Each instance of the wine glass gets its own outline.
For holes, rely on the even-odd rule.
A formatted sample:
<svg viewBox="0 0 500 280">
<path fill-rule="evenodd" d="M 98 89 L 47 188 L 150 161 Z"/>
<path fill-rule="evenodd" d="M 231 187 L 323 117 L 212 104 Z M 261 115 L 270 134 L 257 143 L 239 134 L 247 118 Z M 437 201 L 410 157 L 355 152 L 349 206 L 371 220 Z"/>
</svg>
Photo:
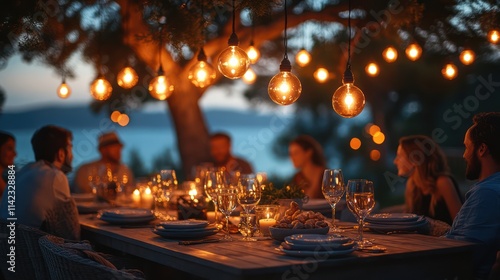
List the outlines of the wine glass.
<svg viewBox="0 0 500 280">
<path fill-rule="evenodd" d="M 368 180 L 362 179 L 354 179 L 348 181 L 347 187 L 346 198 L 348 204 L 351 204 L 347 207 L 353 212 L 355 216 L 358 216 L 358 220 L 359 224 L 358 229 L 359 236 L 358 247 L 363 248 L 369 247 L 373 245 L 370 241 L 363 239 L 363 233 L 364 221 L 366 217 L 373 209 L 375 205 L 374 193 L 374 189 L 373 182 Z"/>
<path fill-rule="evenodd" d="M 324 171 L 322 183 L 322 192 L 325 198 L 329 203 L 332 208 L 332 225 L 329 231 L 335 233 L 344 232 L 335 225 L 335 213 L 336 205 L 344 194 L 345 192 L 345 188 L 344 184 L 343 175 L 341 169 L 326 169 Z"/>
<path fill-rule="evenodd" d="M 235 188 L 221 188 L 217 193 L 217 204 L 220 212 L 224 214 L 226 221 L 226 231 L 225 235 L 223 239 L 229 241 L 233 240 L 230 235 L 229 228 L 229 218 L 231 214 L 235 209 L 237 205 L 237 200 L 238 190 Z"/>
<path fill-rule="evenodd" d="M 253 221 L 247 217 L 251 217 L 251 212 L 259 202 L 261 198 L 261 189 L 258 181 L 255 175 L 251 174 L 245 174 L 239 176 L 237 183 L 237 188 L 238 192 L 237 196 L 238 202 L 244 210 L 246 219 L 242 223 L 242 227 L 248 228 L 248 233 L 243 237 L 242 241 L 256 241 L 256 239 L 252 237 L 250 228 L 256 227 L 254 224 L 248 224 L 255 221 L 254 217 Z"/>
<path fill-rule="evenodd" d="M 219 229 L 221 227 L 218 223 L 218 205 L 217 194 L 219 190 L 225 187 L 225 180 L 223 171 L 213 168 L 208 170 L 205 174 L 204 185 L 204 189 L 206 194 L 214 204 L 215 223 Z"/>
<path fill-rule="evenodd" d="M 155 213 L 158 218 L 165 220 L 170 220 L 175 219 L 168 214 L 169 207 L 169 203 L 173 192 L 177 189 L 178 183 L 175 170 L 160 170 L 160 172 L 157 176 L 157 185 L 158 189 L 156 190 L 155 199 Z M 159 211 L 161 207 L 163 211 Z"/>
</svg>

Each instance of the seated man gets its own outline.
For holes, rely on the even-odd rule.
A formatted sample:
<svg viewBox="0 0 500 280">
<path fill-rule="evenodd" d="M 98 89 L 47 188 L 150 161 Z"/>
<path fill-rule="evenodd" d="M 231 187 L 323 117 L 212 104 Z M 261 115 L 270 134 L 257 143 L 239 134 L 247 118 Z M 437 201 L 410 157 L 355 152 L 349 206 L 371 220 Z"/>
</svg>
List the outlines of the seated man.
<svg viewBox="0 0 500 280">
<path fill-rule="evenodd" d="M 121 153 L 123 145 L 115 132 L 109 132 L 100 134 L 98 147 L 101 158 L 95 161 L 81 165 L 77 170 L 75 176 L 72 186 L 72 191 L 76 193 L 91 193 L 93 190 L 88 176 L 110 176 L 108 175 L 116 176 L 116 178 L 106 178 L 106 180 L 111 180 L 115 179 L 121 182 L 125 175 L 128 184 L 133 185 L 134 177 L 132 172 L 126 165 L 121 162 Z"/>
<path fill-rule="evenodd" d="M 16 175 L 16 191 L 15 195 L 16 199 L 13 203 L 5 188 L 1 204 L 0 218 L 4 220 L 10 217 L 17 217 L 17 223 L 33 227 L 64 238 L 78 240 L 80 236 L 80 226 L 78 220 L 78 213 L 74 201 L 70 196 L 69 184 L 65 173 L 71 171 L 72 153 L 72 133 L 65 129 L 54 126 L 44 126 L 35 132 L 31 140 L 36 162 L 30 163 L 23 167 Z M 10 204 L 16 208 L 9 209 Z"/>
<path fill-rule="evenodd" d="M 474 253 L 474 267 L 476 279 L 486 279 L 494 264 L 497 252 L 500 248 L 500 112 L 476 114 L 473 119 L 474 123 L 467 131 L 464 139 L 465 149 L 463 156 L 466 162 L 466 178 L 472 180 L 478 180 L 467 193 L 465 202 L 458 213 L 449 232 L 445 237 L 473 242 L 478 244 Z"/>
<path fill-rule="evenodd" d="M 210 152 L 213 162 L 216 167 L 225 167 L 228 172 L 233 172 L 238 171 L 242 174 L 249 174 L 254 172 L 251 166 L 246 160 L 233 156 L 231 150 L 231 140 L 230 136 L 224 133 L 216 133 L 210 136 Z"/>
</svg>

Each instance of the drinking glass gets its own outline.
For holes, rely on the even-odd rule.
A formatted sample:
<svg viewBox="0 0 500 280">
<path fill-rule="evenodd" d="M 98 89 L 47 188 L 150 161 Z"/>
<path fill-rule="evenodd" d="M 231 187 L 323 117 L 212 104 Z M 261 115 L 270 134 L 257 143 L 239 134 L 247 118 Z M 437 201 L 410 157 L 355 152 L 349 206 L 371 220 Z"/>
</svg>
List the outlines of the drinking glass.
<svg viewBox="0 0 500 280">
<path fill-rule="evenodd" d="M 229 226 L 229 217 L 235 209 L 237 205 L 237 196 L 238 192 L 236 188 L 222 188 L 217 194 L 217 204 L 220 212 L 224 214 L 226 221 L 226 231 L 225 235 L 223 239 L 229 241 L 233 240 L 230 235 Z"/>
<path fill-rule="evenodd" d="M 223 171 L 216 169 L 211 169 L 207 170 L 205 174 L 204 185 L 204 189 L 207 196 L 214 204 L 214 213 L 215 217 L 214 217 L 216 225 L 219 229 L 221 225 L 218 224 L 218 203 L 217 194 L 221 189 L 225 187 L 225 180 Z"/>
<path fill-rule="evenodd" d="M 324 171 L 322 183 L 322 192 L 325 198 L 329 203 L 332 208 L 332 225 L 329 231 L 335 233 L 342 232 L 344 231 L 335 226 L 335 213 L 336 205 L 344 194 L 345 192 L 345 188 L 344 184 L 343 175 L 341 169 L 326 169 Z"/>
<path fill-rule="evenodd" d="M 363 233 L 364 221 L 366 217 L 373 209 L 375 205 L 374 194 L 374 189 L 373 182 L 368 180 L 362 179 L 352 179 L 354 180 L 349 180 L 347 185 L 346 200 L 349 206 L 348 206 L 355 216 L 358 216 L 358 220 L 359 224 L 358 229 L 359 236 L 358 247 L 363 248 L 369 247 L 373 245 L 370 241 L 363 239 Z"/>
<path fill-rule="evenodd" d="M 177 189 L 178 183 L 176 175 L 175 170 L 161 170 L 159 174 L 156 176 L 156 180 L 157 188 L 155 194 L 155 214 L 159 219 L 166 220 L 170 220 L 175 219 L 168 214 L 169 208 L 169 203 L 173 192 Z"/>
<path fill-rule="evenodd" d="M 255 175 L 251 174 L 245 174 L 239 176 L 237 183 L 237 192 L 238 190 L 237 198 L 238 202 L 244 210 L 246 217 L 250 217 L 252 211 L 261 199 L 261 189 L 258 181 Z M 252 238 L 252 234 L 247 234 L 243 237 L 242 241 L 255 241 L 258 239 Z M 242 223 L 242 227 L 246 225 L 249 229 L 255 227 L 255 224 L 246 224 Z M 253 218 L 253 222 L 255 222 L 255 218 Z"/>
</svg>

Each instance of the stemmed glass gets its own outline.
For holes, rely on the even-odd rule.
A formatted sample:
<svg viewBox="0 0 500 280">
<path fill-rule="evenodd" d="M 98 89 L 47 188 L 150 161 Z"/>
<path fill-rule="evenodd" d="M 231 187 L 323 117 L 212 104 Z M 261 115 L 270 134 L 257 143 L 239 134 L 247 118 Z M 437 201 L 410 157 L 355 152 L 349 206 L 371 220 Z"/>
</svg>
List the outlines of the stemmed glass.
<svg viewBox="0 0 500 280">
<path fill-rule="evenodd" d="M 226 221 L 226 231 L 225 235 L 223 239 L 229 241 L 233 240 L 230 235 L 229 228 L 229 217 L 235 209 L 237 205 L 237 200 L 238 190 L 235 188 L 221 188 L 217 193 L 217 204 L 220 211 L 224 214 Z"/>
<path fill-rule="evenodd" d="M 238 202 L 241 205 L 245 212 L 244 217 L 242 217 L 242 228 L 244 237 L 243 237 L 242 241 L 258 241 L 254 238 L 251 238 L 253 229 L 256 225 L 251 225 L 252 221 L 255 222 L 255 218 L 252 219 L 250 211 L 251 212 L 261 199 L 261 189 L 258 181 L 255 175 L 251 174 L 247 174 L 243 175 L 240 175 L 237 182 L 237 186 L 238 192 L 237 196 Z"/>
<path fill-rule="evenodd" d="M 358 219 L 359 225 L 358 229 L 359 237 L 358 246 L 360 249 L 369 247 L 373 245 L 370 241 L 364 239 L 363 234 L 364 220 L 373 209 L 375 205 L 374 193 L 374 189 L 373 182 L 368 180 L 362 179 L 352 179 L 354 180 L 349 180 L 347 186 L 346 199 L 349 208 Z"/>
<path fill-rule="evenodd" d="M 335 225 L 335 213 L 336 205 L 344 194 L 345 192 L 345 188 L 344 184 L 343 175 L 341 169 L 326 169 L 324 171 L 322 183 L 322 192 L 325 198 L 329 203 L 332 208 L 332 225 L 329 231 L 335 233 L 344 232 Z"/>
<path fill-rule="evenodd" d="M 225 187 L 225 179 L 223 171 L 216 169 L 210 169 L 205 173 L 204 184 L 204 189 L 206 194 L 214 204 L 215 223 L 219 228 L 218 221 L 218 203 L 217 194 L 221 189 Z"/>
<path fill-rule="evenodd" d="M 175 170 L 161 170 L 157 177 L 158 189 L 156 190 L 155 205 L 155 213 L 160 219 L 167 220 L 171 220 L 174 218 L 168 214 L 169 204 L 173 191 L 177 189 L 178 183 Z M 162 208 L 164 213 L 160 213 L 158 206 Z"/>
</svg>

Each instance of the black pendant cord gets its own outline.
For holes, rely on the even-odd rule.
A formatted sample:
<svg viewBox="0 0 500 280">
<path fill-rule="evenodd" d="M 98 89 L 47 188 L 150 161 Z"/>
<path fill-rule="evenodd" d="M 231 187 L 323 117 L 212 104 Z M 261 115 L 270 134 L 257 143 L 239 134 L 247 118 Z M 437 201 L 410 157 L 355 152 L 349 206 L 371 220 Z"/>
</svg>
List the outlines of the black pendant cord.
<svg viewBox="0 0 500 280">
<path fill-rule="evenodd" d="M 288 59 L 287 48 L 287 0 L 285 0 L 285 6 L 284 4 L 285 14 L 285 20 L 284 37 L 284 46 L 285 50 L 284 59 Z"/>
<path fill-rule="evenodd" d="M 232 14 L 233 18 L 232 23 L 232 33 L 235 33 L 235 13 L 236 15 L 235 10 L 235 0 L 233 0 L 232 3 L 233 9 Z"/>
<path fill-rule="evenodd" d="M 350 68 L 350 63 L 351 57 L 350 59 L 351 53 L 351 16 L 350 18 L 351 10 L 351 1 L 349 0 L 348 3 L 348 36 L 349 40 L 348 47 L 348 53 L 347 68 Z"/>
</svg>

